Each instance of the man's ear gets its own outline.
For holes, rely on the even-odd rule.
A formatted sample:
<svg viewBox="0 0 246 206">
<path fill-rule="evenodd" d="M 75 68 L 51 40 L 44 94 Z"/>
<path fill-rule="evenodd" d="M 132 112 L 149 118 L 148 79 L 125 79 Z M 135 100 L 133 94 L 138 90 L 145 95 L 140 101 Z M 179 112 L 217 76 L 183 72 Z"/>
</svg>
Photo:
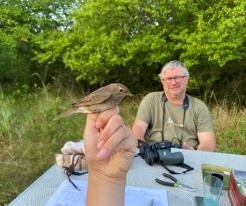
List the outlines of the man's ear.
<svg viewBox="0 0 246 206">
<path fill-rule="evenodd" d="M 187 85 L 190 79 L 189 75 L 188 77 L 187 75 Z"/>
</svg>

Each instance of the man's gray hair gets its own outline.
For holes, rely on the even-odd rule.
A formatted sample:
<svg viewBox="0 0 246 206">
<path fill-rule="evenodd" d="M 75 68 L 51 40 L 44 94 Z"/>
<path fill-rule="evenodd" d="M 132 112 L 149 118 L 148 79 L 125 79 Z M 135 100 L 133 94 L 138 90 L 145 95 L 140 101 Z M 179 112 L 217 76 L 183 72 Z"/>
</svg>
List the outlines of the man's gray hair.
<svg viewBox="0 0 246 206">
<path fill-rule="evenodd" d="M 180 68 L 185 76 L 189 76 L 189 73 L 187 69 L 185 64 L 182 62 L 176 60 L 172 60 L 174 61 L 171 61 L 165 64 L 162 69 L 160 74 L 159 75 L 160 78 L 163 78 L 163 74 L 164 75 L 166 71 L 178 68 Z"/>
</svg>

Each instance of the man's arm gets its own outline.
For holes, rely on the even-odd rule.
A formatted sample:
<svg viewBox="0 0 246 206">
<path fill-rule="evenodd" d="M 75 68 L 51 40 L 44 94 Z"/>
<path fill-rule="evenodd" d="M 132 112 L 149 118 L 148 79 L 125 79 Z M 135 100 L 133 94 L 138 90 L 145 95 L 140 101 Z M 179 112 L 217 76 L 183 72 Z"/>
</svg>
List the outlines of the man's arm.
<svg viewBox="0 0 246 206">
<path fill-rule="evenodd" d="M 133 125 L 132 130 L 133 134 L 136 138 L 144 141 L 144 137 L 147 129 L 148 128 L 148 124 L 143 121 L 139 120 L 136 120 Z"/>
<path fill-rule="evenodd" d="M 201 132 L 199 133 L 198 134 L 199 144 L 197 150 L 212 151 L 212 152 L 215 151 L 216 147 L 216 141 L 215 136 L 213 132 Z"/>
<path fill-rule="evenodd" d="M 215 137 L 213 132 L 202 132 L 198 133 L 198 136 L 199 142 L 197 150 L 208 151 L 212 152 L 215 151 L 216 147 L 216 142 Z M 194 148 L 185 142 L 183 142 L 182 148 L 185 149 L 189 149 L 194 150 Z"/>
<path fill-rule="evenodd" d="M 215 135 L 213 129 L 211 113 L 210 113 L 208 108 L 206 104 L 200 100 L 194 99 L 193 105 L 195 114 L 196 124 L 197 135 L 198 141 L 197 150 L 210 151 L 212 152 L 216 150 L 216 142 Z"/>
</svg>

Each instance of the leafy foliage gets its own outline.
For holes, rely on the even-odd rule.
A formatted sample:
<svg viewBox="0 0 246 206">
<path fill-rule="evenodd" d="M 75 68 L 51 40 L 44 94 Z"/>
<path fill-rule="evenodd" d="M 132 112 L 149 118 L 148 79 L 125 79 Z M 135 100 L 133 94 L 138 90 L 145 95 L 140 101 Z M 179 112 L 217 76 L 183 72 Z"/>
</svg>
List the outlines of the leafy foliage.
<svg viewBox="0 0 246 206">
<path fill-rule="evenodd" d="M 60 1 L 41 0 L 43 1 L 27 0 L 2 0 L 0 3 L 0 65 L 0 80 L 2 83 L 13 82 L 29 82 L 31 78 L 32 73 L 43 71 L 45 67 L 32 60 L 35 56 L 34 51 L 38 48 L 35 42 L 39 35 L 43 34 L 55 29 L 63 28 L 69 24 L 66 20 L 65 16 L 69 10 L 67 6 L 71 4 L 71 0 Z"/>
<path fill-rule="evenodd" d="M 65 31 L 56 31 L 50 34 L 50 38 L 44 41 L 45 43 L 40 42 L 41 46 L 46 52 L 38 55 L 39 59 L 42 61 L 54 62 L 58 58 L 62 60 L 67 67 L 78 72 L 77 80 L 83 79 L 92 84 L 97 83 L 104 84 L 113 80 L 126 81 L 130 81 L 135 85 L 140 81 L 146 86 L 151 84 L 163 63 L 173 59 L 181 59 L 189 66 L 192 77 L 190 88 L 210 91 L 215 81 L 219 80 L 221 73 L 228 69 L 226 64 L 234 62 L 236 66 L 238 62 L 245 64 L 245 1 L 236 0 L 216 1 L 203 1 L 165 0 L 161 1 L 151 0 L 102 0 L 98 1 L 83 1 L 72 13 L 70 17 L 73 22 L 72 28 Z"/>
<path fill-rule="evenodd" d="M 37 1 L 33 0 L 3 0 L 0 4 L 0 83 L 12 82 L 31 84 L 33 79 L 32 73 L 39 73 L 42 77 L 47 76 L 47 81 L 51 83 L 53 76 L 62 75 L 76 77 L 77 81 L 82 82 L 85 86 L 92 85 L 104 85 L 110 82 L 122 82 L 136 89 L 159 89 L 158 74 L 163 64 L 174 59 L 179 59 L 188 65 L 191 75 L 191 79 L 189 89 L 192 94 L 202 95 L 206 97 L 216 88 L 221 95 L 225 97 L 224 82 L 230 89 L 230 82 L 236 85 L 237 91 L 233 95 L 239 92 L 245 103 L 245 96 L 243 87 L 245 68 L 245 36 L 246 31 L 245 20 L 245 1 L 239 0 L 200 1 L 186 0 L 93 0 L 87 0 L 83 1 L 71 0 L 54 1 L 48 0 Z"/>
</svg>

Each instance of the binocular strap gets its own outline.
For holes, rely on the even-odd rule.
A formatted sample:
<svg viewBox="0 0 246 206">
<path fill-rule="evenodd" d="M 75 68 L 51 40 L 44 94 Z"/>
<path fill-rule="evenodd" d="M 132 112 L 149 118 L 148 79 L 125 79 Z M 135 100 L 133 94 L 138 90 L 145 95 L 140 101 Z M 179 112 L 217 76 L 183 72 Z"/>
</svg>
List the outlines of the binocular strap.
<svg viewBox="0 0 246 206">
<path fill-rule="evenodd" d="M 162 163 L 162 166 L 171 174 L 184 174 L 194 169 L 194 168 L 184 163 L 181 163 L 174 165 L 177 166 L 187 169 L 186 170 L 180 173 L 179 172 L 175 172 L 175 171 L 168 168 L 167 165 L 166 165 Z"/>
</svg>

